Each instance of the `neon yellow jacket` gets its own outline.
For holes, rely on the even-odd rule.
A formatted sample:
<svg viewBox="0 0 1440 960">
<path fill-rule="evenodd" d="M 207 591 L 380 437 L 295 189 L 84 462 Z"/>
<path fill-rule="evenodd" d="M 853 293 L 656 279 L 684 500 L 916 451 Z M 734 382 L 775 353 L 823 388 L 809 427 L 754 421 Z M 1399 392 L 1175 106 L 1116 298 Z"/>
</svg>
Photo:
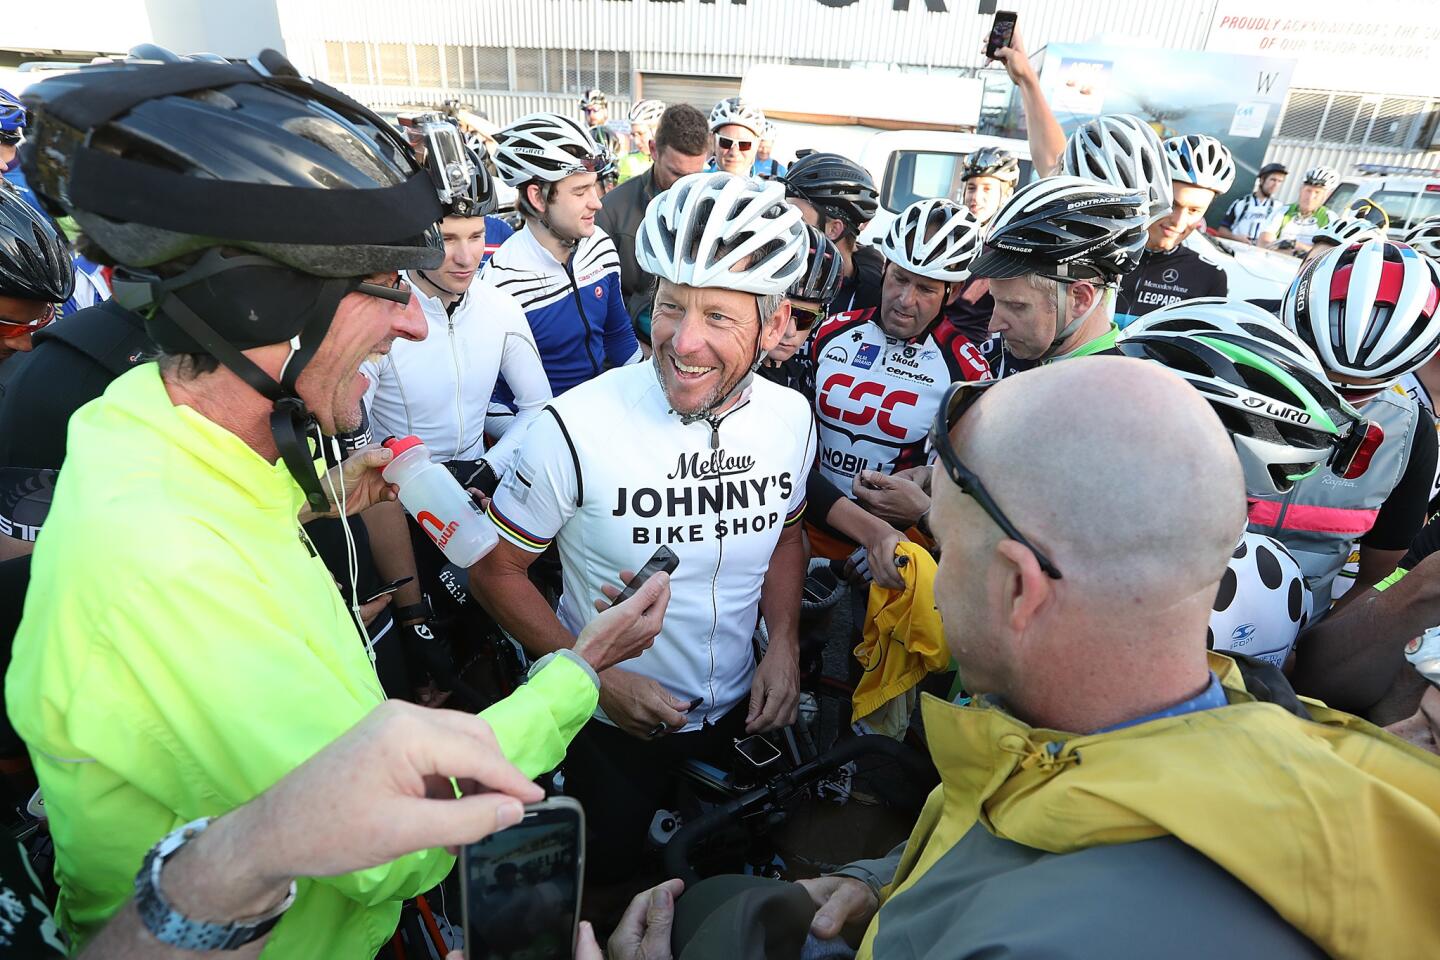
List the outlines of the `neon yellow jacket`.
<svg viewBox="0 0 1440 960">
<path fill-rule="evenodd" d="M 1234 661 L 1212 654 L 1210 664 L 1225 685 L 1229 706 L 1160 719 L 1101 734 L 1077 735 L 1033 728 L 999 710 L 982 706 L 959 707 L 928 696 L 922 700 L 926 734 L 942 780 L 927 802 L 859 952 L 867 960 L 886 919 L 885 906 L 917 883 L 976 823 L 994 835 L 1031 848 L 1059 854 L 1171 835 L 1210 859 L 1264 900 L 1286 921 L 1332 957 L 1430 957 L 1440 939 L 1440 912 L 1435 909 L 1435 870 L 1440 861 L 1440 760 L 1352 716 L 1307 700 L 1308 721 L 1246 693 Z M 933 944 L 952 930 L 905 931 L 909 940 Z M 1051 913 L 1064 905 L 1036 903 L 1033 910 Z"/>
<path fill-rule="evenodd" d="M 617 163 L 618 183 L 624 182 L 629 179 L 648 171 L 653 164 L 653 160 L 649 154 L 637 150 L 626 154 L 618 159 Z"/>
<path fill-rule="evenodd" d="M 154 363 L 123 374 L 70 421 L 68 453 L 45 530 L 33 557 L 32 579 L 5 686 L 9 717 L 28 745 L 42 787 L 56 846 L 60 921 L 77 951 L 126 900 L 144 854 L 159 837 L 192 818 L 223 813 L 251 799 L 357 722 L 385 697 L 361 639 L 326 567 L 313 553 L 296 520 L 303 496 L 283 466 L 268 463 L 232 434 L 185 406 L 172 405 Z M 450 870 L 454 859 L 438 848 L 342 877 L 300 881 L 297 901 L 273 932 L 265 958 L 369 958 L 394 932 L 402 899 L 432 887 Z M 554 766 L 596 705 L 595 684 L 575 662 L 558 658 L 513 696 L 485 712 L 507 756 L 533 777 Z"/>
</svg>

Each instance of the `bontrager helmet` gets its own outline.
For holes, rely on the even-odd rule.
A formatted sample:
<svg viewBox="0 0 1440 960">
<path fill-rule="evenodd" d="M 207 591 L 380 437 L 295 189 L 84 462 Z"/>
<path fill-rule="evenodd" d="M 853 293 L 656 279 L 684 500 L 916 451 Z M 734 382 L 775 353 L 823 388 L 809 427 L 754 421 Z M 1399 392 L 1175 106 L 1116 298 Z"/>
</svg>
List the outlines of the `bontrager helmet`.
<svg viewBox="0 0 1440 960">
<path fill-rule="evenodd" d="M 1140 321 L 1123 331 L 1115 346 L 1126 356 L 1158 362 L 1200 390 L 1230 434 L 1245 475 L 1247 492 L 1254 497 L 1284 494 L 1297 482 L 1329 462 L 1339 473 L 1368 464 L 1368 457 L 1355 458 L 1354 451 L 1372 441 L 1368 424 L 1332 389 L 1313 354 L 1281 349 L 1270 339 L 1239 330 L 1222 302 L 1197 300 L 1178 303 L 1153 312 L 1141 321 L 1165 313 L 1158 323 L 1141 325 Z M 1213 323 L 1206 315 L 1214 311 L 1223 314 Z"/>
<path fill-rule="evenodd" d="M 1333 245 L 1343 245 L 1373 239 L 1384 239 L 1383 229 L 1367 220 L 1358 217 L 1342 216 L 1331 220 L 1315 232 L 1312 242 L 1325 241 Z"/>
<path fill-rule="evenodd" d="M 667 107 L 666 102 L 656 99 L 643 99 L 634 104 L 629 114 L 628 118 L 632 124 L 641 124 L 653 128 L 658 124 Z"/>
<path fill-rule="evenodd" d="M 805 229 L 807 244 L 806 269 L 787 292 L 787 298 L 818 303 L 823 306 L 833 300 L 843 280 L 843 261 L 835 244 L 817 228 L 807 225 Z"/>
<path fill-rule="evenodd" d="M 897 215 L 880 243 L 880 250 L 887 260 L 910 272 L 949 284 L 964 282 L 970 275 L 969 267 L 979 249 L 983 226 L 962 206 L 943 197 L 915 201 Z"/>
<path fill-rule="evenodd" d="M 1440 259 L 1440 216 L 1433 216 L 1418 222 L 1404 238 L 1404 242 L 1423 254 L 1432 258 Z"/>
<path fill-rule="evenodd" d="M 838 154 L 809 152 L 800 157 L 779 180 L 785 185 L 786 196 L 803 199 L 815 206 L 828 218 L 841 220 L 857 234 L 875 216 L 878 209 L 878 192 L 870 173 L 857 163 Z"/>
<path fill-rule="evenodd" d="M 314 510 L 329 511 L 304 434 L 314 424 L 295 385 L 331 325 L 340 302 L 352 292 L 408 303 L 408 292 L 367 283 L 367 274 L 440 266 L 444 253 L 435 224 L 443 214 L 435 179 L 418 165 L 403 136 L 370 110 L 329 85 L 305 79 L 281 54 L 267 50 L 250 63 L 205 60 L 116 63 L 83 67 L 32 86 L 25 92 L 33 123 L 21 157 L 30 185 L 55 212 L 72 215 L 91 241 L 119 266 L 112 285 L 117 302 L 133 310 L 146 309 L 146 333 L 165 353 L 211 355 L 273 404 L 272 433 L 285 463 Z M 292 350 L 277 381 L 240 351 L 288 341 Z M 164 262 L 180 272 L 163 274 L 147 268 Z M 176 259 L 199 252 L 192 264 Z"/>
<path fill-rule="evenodd" d="M 1062 156 L 1062 173 L 1102 182 L 1127 191 L 1143 193 L 1148 203 L 1148 222 L 1152 223 L 1169 214 L 1173 203 L 1172 181 L 1160 140 L 1150 125 L 1131 115 L 1101 116 L 1080 126 L 1070 136 Z"/>
<path fill-rule="evenodd" d="M 758 295 L 783 295 L 806 272 L 808 248 L 805 226 L 797 209 L 784 201 L 783 189 L 777 183 L 757 181 L 723 172 L 704 172 L 687 175 L 650 201 L 636 238 L 636 256 L 639 266 L 648 273 L 676 284 L 737 290 Z"/>
<path fill-rule="evenodd" d="M 758 138 L 764 129 L 766 122 L 763 111 L 737 96 L 719 101 L 713 108 L 709 116 L 709 129 L 714 132 L 727 125 L 739 125 L 749 130 Z"/>
<path fill-rule="evenodd" d="M 1035 181 L 1019 189 L 999 211 L 986 234 L 980 254 L 970 265 L 970 274 L 980 277 L 1005 278 L 1036 274 L 1067 282 L 1082 280 L 1111 284 L 1136 267 L 1147 236 L 1146 196 L 1137 191 L 1130 191 L 1076 176 L 1056 176 Z"/>
<path fill-rule="evenodd" d="M 27 124 L 27 111 L 19 99 L 4 89 L 0 89 L 0 144 L 11 145 L 18 143 Z"/>
<path fill-rule="evenodd" d="M 600 173 L 606 165 L 604 151 L 585 127 L 575 120 L 554 113 L 534 113 L 521 118 L 497 133 L 494 159 L 501 179 L 509 186 L 518 187 L 533 181 L 556 182 L 574 174 L 587 172 Z"/>
<path fill-rule="evenodd" d="M 1339 175 L 1334 171 L 1324 167 L 1315 167 L 1306 171 L 1302 181 L 1304 185 L 1322 186 L 1328 189 L 1334 186 L 1339 181 Z"/>
<path fill-rule="evenodd" d="M 1233 185 L 1235 173 L 1233 158 L 1228 148 L 1216 138 L 1201 133 L 1165 139 L 1163 144 L 1171 181 L 1190 184 L 1222 194 L 1228 192 Z"/>
<path fill-rule="evenodd" d="M 1013 188 L 1019 181 L 1019 160 L 1012 152 L 997 147 L 982 147 L 971 153 L 965 159 L 960 178 L 962 182 L 978 177 L 990 177 L 999 180 Z"/>
<path fill-rule="evenodd" d="M 9 182 L 0 177 L 0 296 L 51 303 L 62 303 L 72 295 L 75 282 L 74 269 L 67 244 L 56 226 L 32 207 Z"/>
<path fill-rule="evenodd" d="M 1283 299 L 1280 318 L 1317 353 L 1328 376 L 1354 378 L 1389 383 L 1425 364 L 1440 348 L 1440 264 L 1405 245 L 1379 238 L 1336 248 L 1304 265 Z"/>
</svg>

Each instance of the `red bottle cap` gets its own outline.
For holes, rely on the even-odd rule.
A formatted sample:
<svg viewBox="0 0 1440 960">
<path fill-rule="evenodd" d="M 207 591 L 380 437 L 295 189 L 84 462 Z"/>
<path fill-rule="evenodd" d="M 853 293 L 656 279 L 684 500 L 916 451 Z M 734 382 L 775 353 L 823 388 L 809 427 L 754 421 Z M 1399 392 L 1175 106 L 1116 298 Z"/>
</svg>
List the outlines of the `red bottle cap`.
<svg viewBox="0 0 1440 960">
<path fill-rule="evenodd" d="M 422 445 L 422 441 L 416 436 L 390 437 L 381 444 L 392 452 L 392 460 L 412 448 Z"/>
</svg>

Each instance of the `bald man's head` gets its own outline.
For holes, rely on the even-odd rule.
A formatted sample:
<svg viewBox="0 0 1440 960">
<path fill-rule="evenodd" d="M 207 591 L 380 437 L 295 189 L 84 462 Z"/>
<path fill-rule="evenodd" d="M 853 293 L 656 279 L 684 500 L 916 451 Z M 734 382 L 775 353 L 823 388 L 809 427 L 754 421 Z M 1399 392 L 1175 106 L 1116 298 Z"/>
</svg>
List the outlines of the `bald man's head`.
<svg viewBox="0 0 1440 960">
<path fill-rule="evenodd" d="M 1017 678 L 1001 676 L 1017 623 L 1040 625 L 1036 629 L 1077 630 L 1085 623 L 1160 622 L 1180 608 L 1188 618 L 1207 611 L 1246 520 L 1243 476 L 1228 433 L 1197 391 L 1158 365 L 1125 358 L 1093 357 L 1068 360 L 1012 377 L 991 388 L 954 430 L 952 440 L 961 459 L 981 480 L 1014 525 L 1056 564 L 1064 579 L 1034 581 L 1041 598 L 1035 617 L 1015 619 L 1023 569 L 1035 568 L 1031 554 L 1004 538 L 996 524 L 937 467 L 932 519 L 945 559 L 936 588 L 963 678 L 967 653 L 977 655 L 991 689 L 1005 689 Z M 1203 652 L 1205 630 L 1202 618 L 1197 638 Z M 1115 636 L 1116 645 L 1144 638 Z"/>
</svg>

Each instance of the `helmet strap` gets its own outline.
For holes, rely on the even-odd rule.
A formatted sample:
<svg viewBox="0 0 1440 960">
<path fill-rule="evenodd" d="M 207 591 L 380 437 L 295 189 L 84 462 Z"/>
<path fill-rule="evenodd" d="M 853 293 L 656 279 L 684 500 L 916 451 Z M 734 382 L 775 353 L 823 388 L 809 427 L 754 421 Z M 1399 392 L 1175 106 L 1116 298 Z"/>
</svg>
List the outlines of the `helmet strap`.
<svg viewBox="0 0 1440 960">
<path fill-rule="evenodd" d="M 1050 347 L 1041 358 L 1049 360 L 1059 352 L 1063 344 L 1078 331 L 1100 305 L 1103 294 L 1097 287 L 1097 294 L 1091 305 L 1067 325 L 1065 319 L 1068 303 L 1069 288 L 1074 281 L 1050 277 L 1057 287 L 1056 306 L 1056 335 Z"/>
</svg>

